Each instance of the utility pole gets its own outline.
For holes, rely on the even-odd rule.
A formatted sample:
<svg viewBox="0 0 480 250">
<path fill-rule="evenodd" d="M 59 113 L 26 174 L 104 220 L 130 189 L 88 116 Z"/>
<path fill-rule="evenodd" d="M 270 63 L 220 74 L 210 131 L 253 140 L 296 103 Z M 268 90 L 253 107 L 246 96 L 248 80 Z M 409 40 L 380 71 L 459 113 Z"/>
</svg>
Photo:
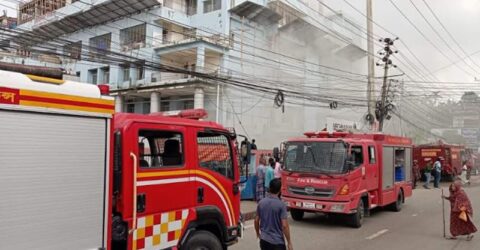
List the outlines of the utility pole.
<svg viewBox="0 0 480 250">
<path fill-rule="evenodd" d="M 375 87 L 375 83 L 374 79 L 375 75 L 375 67 L 373 53 L 374 48 L 373 37 L 373 23 L 372 4 L 372 0 L 367 0 L 366 4 L 367 12 L 366 10 L 367 16 L 367 39 L 368 43 L 367 47 L 368 65 L 368 81 L 367 90 L 368 110 L 367 121 L 371 124 L 375 124 L 375 117 L 374 113 L 376 106 Z"/>
<path fill-rule="evenodd" d="M 396 65 L 393 65 L 391 59 L 390 61 L 390 56 L 394 53 L 398 53 L 398 51 L 393 51 L 390 47 L 394 45 L 394 41 L 399 38 L 394 39 L 387 38 L 383 39 L 380 39 L 380 42 L 384 42 L 385 46 L 383 50 L 380 54 L 384 56 L 382 59 L 383 64 L 377 63 L 377 66 L 384 65 L 384 72 L 382 89 L 382 93 L 381 97 L 380 104 L 376 112 L 379 123 L 379 131 L 382 132 L 383 128 L 384 121 L 387 115 L 389 110 L 387 110 L 386 105 L 386 101 L 388 92 L 387 89 L 388 70 L 391 66 L 396 67 Z"/>
</svg>

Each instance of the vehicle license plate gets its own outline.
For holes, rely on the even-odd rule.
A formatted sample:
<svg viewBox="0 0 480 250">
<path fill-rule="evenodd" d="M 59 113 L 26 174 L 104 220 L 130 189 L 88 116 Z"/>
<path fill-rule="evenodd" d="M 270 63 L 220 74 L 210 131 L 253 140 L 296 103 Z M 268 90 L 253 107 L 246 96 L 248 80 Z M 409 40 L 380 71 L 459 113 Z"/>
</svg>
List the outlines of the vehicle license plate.
<svg viewBox="0 0 480 250">
<path fill-rule="evenodd" d="M 303 205 L 304 208 L 314 209 L 315 208 L 315 204 L 314 203 L 304 202 Z"/>
</svg>

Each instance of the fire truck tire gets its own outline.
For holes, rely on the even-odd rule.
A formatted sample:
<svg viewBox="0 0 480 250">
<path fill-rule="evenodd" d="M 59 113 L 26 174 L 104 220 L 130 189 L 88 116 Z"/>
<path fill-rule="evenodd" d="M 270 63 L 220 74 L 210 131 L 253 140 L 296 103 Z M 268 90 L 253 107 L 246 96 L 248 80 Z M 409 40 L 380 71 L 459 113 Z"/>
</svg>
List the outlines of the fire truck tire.
<svg viewBox="0 0 480 250">
<path fill-rule="evenodd" d="M 395 212 L 397 212 L 401 211 L 404 200 L 403 195 L 403 191 L 401 190 L 398 195 L 397 199 L 395 203 L 392 203 L 390 208 Z"/>
<path fill-rule="evenodd" d="M 212 233 L 208 231 L 201 230 L 194 233 L 187 241 L 182 249 L 191 250 L 202 250 L 206 249 L 211 250 L 222 250 L 223 248 L 221 243 L 219 239 Z"/>
<path fill-rule="evenodd" d="M 293 219 L 293 220 L 297 221 L 301 221 L 303 219 L 304 215 L 304 211 L 297 209 L 290 209 L 290 213 Z"/>
<path fill-rule="evenodd" d="M 356 211 L 356 213 L 350 215 L 349 218 L 348 223 L 351 227 L 355 228 L 359 228 L 362 226 L 364 218 L 365 213 L 365 209 L 363 200 L 361 199 L 360 198 Z"/>
</svg>

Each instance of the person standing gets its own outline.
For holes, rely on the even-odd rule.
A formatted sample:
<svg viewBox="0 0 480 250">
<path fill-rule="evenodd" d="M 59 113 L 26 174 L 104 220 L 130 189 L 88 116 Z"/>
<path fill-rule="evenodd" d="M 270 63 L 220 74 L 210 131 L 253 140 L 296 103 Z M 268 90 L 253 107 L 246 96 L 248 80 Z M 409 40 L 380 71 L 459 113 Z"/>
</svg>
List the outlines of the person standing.
<svg viewBox="0 0 480 250">
<path fill-rule="evenodd" d="M 258 202 L 265 197 L 265 182 L 266 166 L 266 161 L 264 157 L 261 157 L 259 161 L 259 166 L 257 167 L 256 174 L 257 179 L 256 186 L 256 201 Z"/>
<path fill-rule="evenodd" d="M 467 165 L 467 161 L 464 161 L 462 165 L 462 171 L 460 175 L 460 178 L 463 184 L 467 184 L 469 182 L 467 178 L 467 173 L 468 169 Z"/>
<path fill-rule="evenodd" d="M 441 158 L 437 158 L 433 166 L 434 167 L 434 171 L 433 171 L 435 176 L 434 177 L 434 186 L 435 188 L 439 188 L 439 184 L 440 184 L 442 168 L 441 163 Z"/>
<path fill-rule="evenodd" d="M 472 157 L 469 157 L 471 158 L 467 161 L 466 165 L 467 169 L 466 176 L 467 184 L 470 185 L 470 181 L 472 169 L 474 164 L 474 161 Z"/>
<path fill-rule="evenodd" d="M 265 184 L 264 182 L 265 189 L 268 193 L 269 186 L 271 181 L 275 178 L 274 175 L 275 162 L 273 158 L 269 158 L 269 164 L 266 168 L 265 177 Z"/>
<path fill-rule="evenodd" d="M 470 201 L 467 195 L 463 189 L 460 181 L 456 181 L 450 185 L 449 189 L 450 193 L 449 197 L 441 196 L 446 200 L 450 201 L 451 205 L 450 220 L 450 231 L 452 236 L 448 239 L 456 240 L 458 236 L 463 235 L 467 235 L 467 240 L 471 240 L 473 238 L 473 234 L 478 230 L 475 226 L 472 221 L 473 213 L 473 209 Z"/>
<path fill-rule="evenodd" d="M 257 141 L 254 139 L 252 139 L 251 148 L 251 150 L 257 150 L 257 146 L 255 142 Z"/>
<path fill-rule="evenodd" d="M 421 176 L 418 162 L 419 161 L 415 160 L 413 162 L 412 172 L 413 170 L 413 188 L 415 189 L 417 186 L 417 181 L 420 180 Z"/>
<path fill-rule="evenodd" d="M 279 179 L 281 178 L 281 165 L 279 161 L 277 160 L 275 160 L 274 174 L 274 178 Z"/>
<path fill-rule="evenodd" d="M 256 234 L 260 241 L 260 250 L 287 250 L 293 250 L 292 242 L 291 242 L 289 225 L 287 219 L 288 215 L 286 206 L 278 197 L 281 187 L 281 183 L 279 179 L 275 179 L 270 182 L 269 189 L 270 190 L 266 197 L 258 203 L 256 216 L 254 223 Z M 285 238 L 287 243 L 285 245 Z"/>
<path fill-rule="evenodd" d="M 429 189 L 429 185 L 431 178 L 431 174 L 433 166 L 432 165 L 432 160 L 429 160 L 426 165 L 424 171 L 425 179 L 425 184 L 423 185 L 425 189 Z"/>
</svg>

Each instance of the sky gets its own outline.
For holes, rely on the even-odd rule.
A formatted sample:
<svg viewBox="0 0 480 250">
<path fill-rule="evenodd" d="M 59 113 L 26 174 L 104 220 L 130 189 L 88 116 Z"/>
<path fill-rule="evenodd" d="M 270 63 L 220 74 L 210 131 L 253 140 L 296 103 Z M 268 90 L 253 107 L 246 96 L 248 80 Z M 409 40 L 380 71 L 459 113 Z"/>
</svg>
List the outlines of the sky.
<svg viewBox="0 0 480 250">
<path fill-rule="evenodd" d="M 467 82 L 471 84 L 455 85 L 456 84 L 442 85 L 430 83 L 425 86 L 433 86 L 432 90 L 440 89 L 444 85 L 449 90 L 456 86 L 462 86 L 455 90 L 451 90 L 449 95 L 459 97 L 461 90 L 471 88 L 480 90 L 480 81 L 477 88 L 475 78 L 480 79 L 480 52 L 471 57 L 477 65 L 472 64 L 469 60 L 464 59 L 469 63 L 470 67 L 463 63 L 460 57 L 464 57 L 464 54 L 441 27 L 422 0 L 392 0 L 429 40 L 451 59 L 447 59 L 437 50 L 417 31 L 408 22 L 394 7 L 389 0 L 373 1 L 373 19 L 392 33 L 398 36 L 401 42 L 397 41 L 396 49 L 418 68 L 422 67 L 410 53 L 404 45 L 420 59 L 430 72 L 438 71 L 432 81 L 453 82 Z M 448 30 L 467 54 L 480 51 L 480 0 L 425 0 Z M 324 0 L 323 2 L 336 10 L 340 11 L 357 23 L 365 27 L 367 19 L 341 0 Z M 437 36 L 414 8 L 411 1 L 415 4 L 428 20 L 439 32 L 450 46 L 459 56 L 455 55 Z M 365 14 L 366 0 L 349 0 L 347 1 Z M 393 63 L 398 65 L 399 69 L 407 73 L 415 80 L 419 79 L 408 67 L 396 62 L 394 57 Z M 374 25 L 374 35 L 382 37 L 391 37 L 389 33 Z M 16 0 L 0 0 L 1 4 L 17 8 Z M 11 9 L 7 9 L 10 16 L 16 16 L 16 12 Z M 382 74 L 382 70 L 377 67 L 376 72 L 377 77 Z M 324 14 L 332 14 L 329 10 L 324 7 Z M 455 66 L 448 66 L 457 61 L 461 61 Z M 420 73 L 428 74 L 426 70 L 422 68 Z M 377 45 L 375 51 L 381 49 Z M 7 8 L 0 6 L 0 10 Z M 314 2 L 320 0 L 308 0 Z M 402 73 L 398 69 L 396 73 Z M 406 63 L 405 59 L 400 59 Z"/>
<path fill-rule="evenodd" d="M 465 57 L 460 49 L 442 28 L 428 9 L 423 0 L 392 0 L 399 8 L 417 27 L 425 36 L 421 35 L 400 13 L 388 0 L 377 1 L 373 0 L 373 19 L 389 31 L 398 36 L 402 43 L 396 42 L 398 50 L 418 67 L 422 67 L 420 65 L 402 44 L 405 44 L 422 61 L 429 71 L 434 71 L 444 68 L 434 75 L 438 81 L 447 82 L 468 82 L 472 84 L 423 84 L 427 87 L 441 90 L 444 85 L 448 93 L 443 96 L 459 96 L 463 90 L 480 90 L 480 82 L 474 81 L 475 77 L 480 79 L 480 67 L 476 66 L 466 59 L 473 69 L 461 62 L 460 58 L 453 53 L 438 37 L 412 5 L 412 1 L 449 45 L 461 57 Z M 478 52 L 471 58 L 480 66 L 480 18 L 480 0 L 425 0 L 443 24 L 467 54 Z M 365 27 L 366 19 L 342 0 L 324 0 L 326 4 L 344 13 Z M 366 8 L 366 0 L 349 0 L 349 2 L 364 13 Z M 374 34 L 383 37 L 390 37 L 391 35 L 374 24 Z M 447 59 L 426 40 L 426 38 L 431 40 L 450 60 Z M 447 67 L 456 61 L 460 61 L 457 67 L 453 66 Z M 402 68 L 402 64 L 397 64 L 399 68 L 409 73 L 408 69 Z M 382 70 L 376 69 L 377 76 L 382 74 Z M 414 75 L 410 73 L 413 78 L 418 79 Z M 380 49 L 377 45 L 375 50 Z M 424 69 L 422 73 L 427 73 Z M 393 57 L 394 65 L 396 63 Z"/>
</svg>

